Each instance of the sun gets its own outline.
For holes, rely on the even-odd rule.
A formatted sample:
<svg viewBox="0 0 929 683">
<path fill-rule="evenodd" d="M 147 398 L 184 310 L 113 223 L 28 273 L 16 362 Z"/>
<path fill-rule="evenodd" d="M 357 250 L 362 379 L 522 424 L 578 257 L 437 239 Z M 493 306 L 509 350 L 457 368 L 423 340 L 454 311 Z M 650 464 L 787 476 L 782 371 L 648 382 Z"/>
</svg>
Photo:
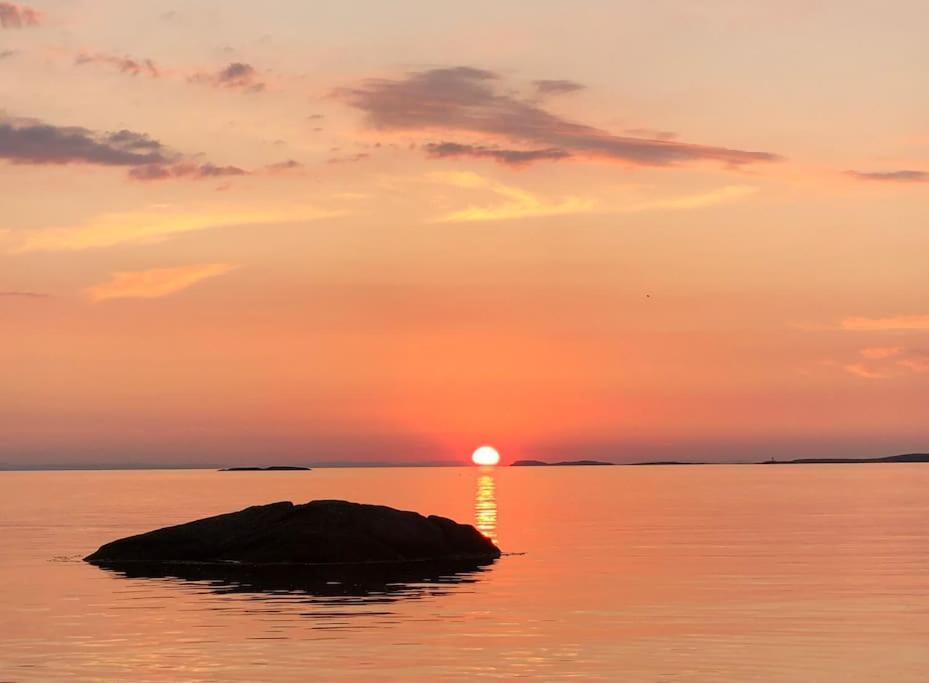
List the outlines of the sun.
<svg viewBox="0 0 929 683">
<path fill-rule="evenodd" d="M 497 465 L 500 460 L 499 452 L 493 447 L 484 445 L 476 449 L 472 455 L 472 460 L 475 465 Z"/>
</svg>

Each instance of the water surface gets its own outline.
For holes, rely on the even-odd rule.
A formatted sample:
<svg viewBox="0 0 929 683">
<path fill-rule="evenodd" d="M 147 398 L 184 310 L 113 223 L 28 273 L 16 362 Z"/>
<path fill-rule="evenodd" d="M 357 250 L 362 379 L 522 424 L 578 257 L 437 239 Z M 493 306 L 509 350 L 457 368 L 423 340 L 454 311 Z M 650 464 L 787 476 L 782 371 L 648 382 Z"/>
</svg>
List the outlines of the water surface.
<svg viewBox="0 0 929 683">
<path fill-rule="evenodd" d="M 929 662 L 929 465 L 880 465 L 537 468 L 323 469 L 305 472 L 136 471 L 124 472 L 0 472 L 0 681 L 443 681 L 512 679 L 702 683 L 725 681 L 854 683 L 926 681 Z M 85 565 L 79 558 L 116 537 L 260 503 L 340 498 L 435 513 L 474 523 L 510 553 L 487 568 L 438 576 L 403 576 L 382 584 L 244 585 L 214 577 L 133 577 Z"/>
</svg>

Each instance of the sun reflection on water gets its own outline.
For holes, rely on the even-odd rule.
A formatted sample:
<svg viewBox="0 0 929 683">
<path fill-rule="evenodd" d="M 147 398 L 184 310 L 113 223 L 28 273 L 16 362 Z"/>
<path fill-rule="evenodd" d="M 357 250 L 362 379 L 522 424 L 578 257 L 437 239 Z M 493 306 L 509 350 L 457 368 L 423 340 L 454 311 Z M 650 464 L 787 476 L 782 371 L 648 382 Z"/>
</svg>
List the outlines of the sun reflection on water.
<svg viewBox="0 0 929 683">
<path fill-rule="evenodd" d="M 494 477 L 490 474 L 485 472 L 478 477 L 475 504 L 475 527 L 495 543 L 498 543 L 497 530 L 497 506 Z"/>
</svg>

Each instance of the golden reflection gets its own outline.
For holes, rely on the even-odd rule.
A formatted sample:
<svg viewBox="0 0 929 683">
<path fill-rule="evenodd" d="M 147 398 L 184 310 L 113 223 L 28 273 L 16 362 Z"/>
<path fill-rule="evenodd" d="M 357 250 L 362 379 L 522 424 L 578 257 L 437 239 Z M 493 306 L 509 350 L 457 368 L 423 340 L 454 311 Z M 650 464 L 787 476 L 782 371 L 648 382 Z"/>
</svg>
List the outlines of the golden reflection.
<svg viewBox="0 0 929 683">
<path fill-rule="evenodd" d="M 478 477 L 475 505 L 475 527 L 495 543 L 498 543 L 497 532 L 497 504 L 495 492 L 495 479 L 489 472 L 484 472 Z"/>
</svg>

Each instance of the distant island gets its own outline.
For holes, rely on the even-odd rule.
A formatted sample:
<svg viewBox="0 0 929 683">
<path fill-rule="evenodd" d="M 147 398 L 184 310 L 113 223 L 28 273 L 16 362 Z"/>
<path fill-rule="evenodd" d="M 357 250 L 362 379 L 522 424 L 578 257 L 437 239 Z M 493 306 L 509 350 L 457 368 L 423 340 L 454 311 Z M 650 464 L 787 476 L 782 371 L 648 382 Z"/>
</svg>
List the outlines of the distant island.
<svg viewBox="0 0 929 683">
<path fill-rule="evenodd" d="M 697 465 L 708 464 L 704 462 L 673 461 L 644 461 L 642 462 L 625 463 L 630 466 L 660 466 L 683 465 Z"/>
<path fill-rule="evenodd" d="M 553 463 L 537 460 L 518 460 L 511 463 L 511 466 L 599 466 L 614 465 L 614 463 L 601 461 L 591 460 L 562 461 Z"/>
<path fill-rule="evenodd" d="M 779 461 L 772 459 L 758 464 L 860 464 L 883 463 L 924 463 L 929 462 L 929 453 L 912 453 L 899 455 L 874 458 L 865 458 L 861 459 L 849 458 L 805 458 Z"/>
<path fill-rule="evenodd" d="M 227 471 L 308 471 L 312 468 L 301 466 L 268 466 L 264 467 L 254 466 L 246 466 L 242 467 L 235 467 L 223 468 L 217 471 L 229 472 Z"/>
</svg>

